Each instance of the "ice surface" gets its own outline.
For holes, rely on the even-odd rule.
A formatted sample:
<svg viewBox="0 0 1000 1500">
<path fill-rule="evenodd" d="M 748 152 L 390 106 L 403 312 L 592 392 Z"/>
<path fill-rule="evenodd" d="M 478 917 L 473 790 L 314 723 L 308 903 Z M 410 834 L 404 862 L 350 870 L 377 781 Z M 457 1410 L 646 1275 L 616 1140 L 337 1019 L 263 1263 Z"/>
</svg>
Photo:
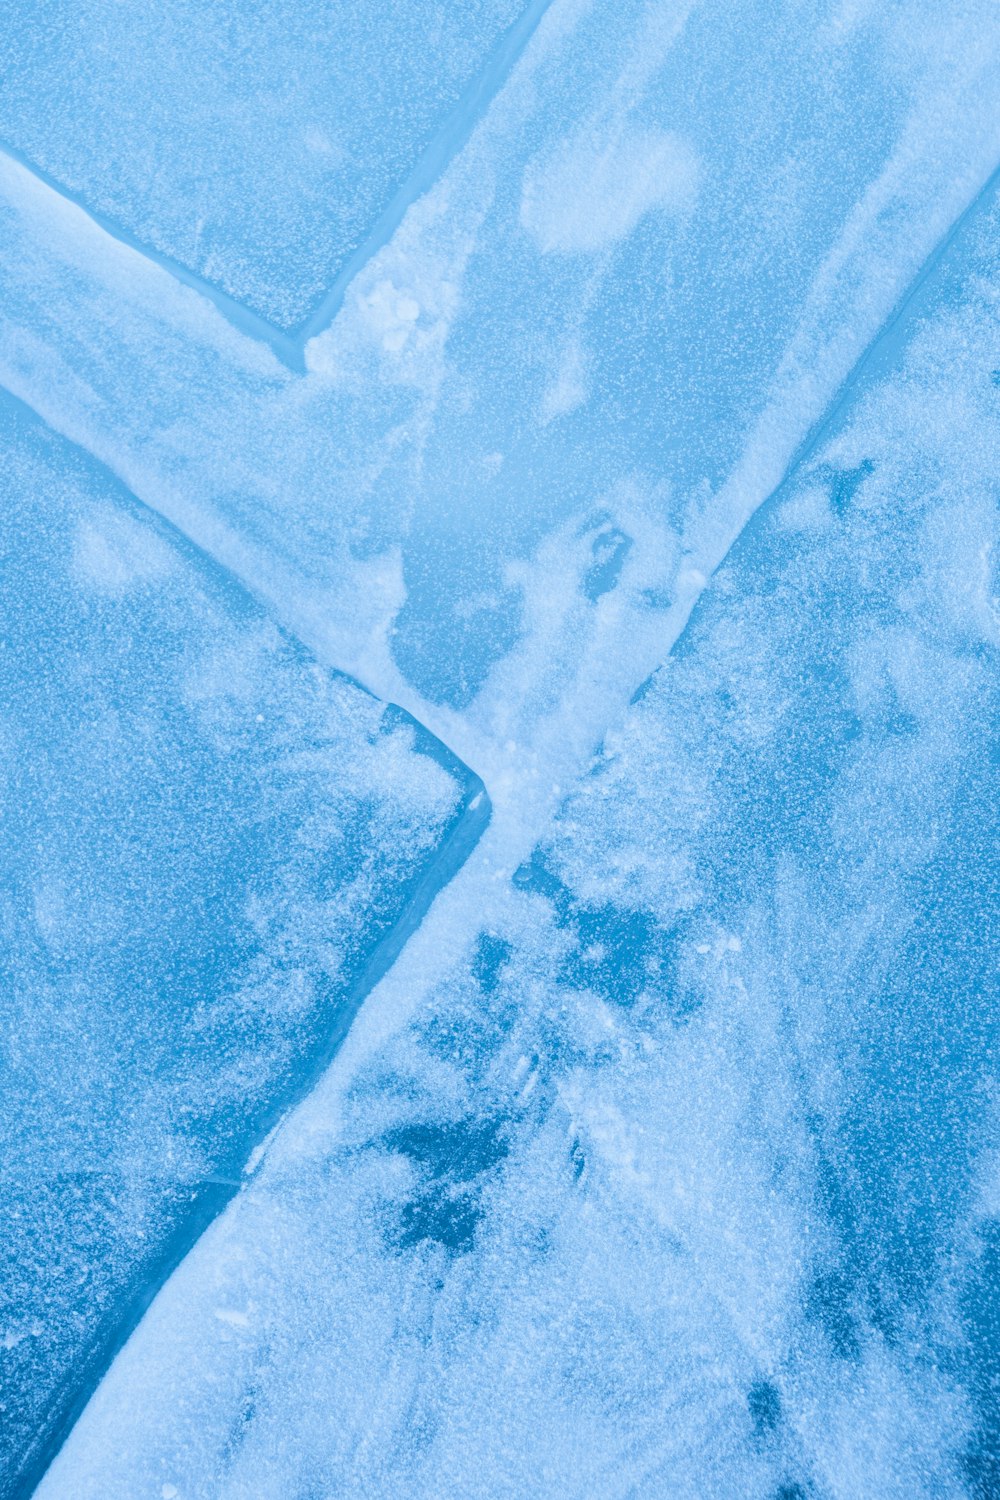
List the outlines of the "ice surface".
<svg viewBox="0 0 1000 1500">
<path fill-rule="evenodd" d="M 0 138 L 94 210 L 152 250 L 164 253 L 283 329 L 297 328 L 321 300 L 517 14 L 516 0 L 468 0 L 449 7 L 423 0 L 394 0 L 393 5 L 325 0 L 256 0 L 253 5 L 206 4 L 200 0 L 154 5 L 140 0 L 29 0 L 4 7 L 0 28 Z"/>
<path fill-rule="evenodd" d="M 189 138 L 164 88 L 163 116 L 135 114 L 162 170 L 154 180 L 86 104 L 94 75 L 139 88 L 126 60 L 89 71 L 76 120 L 45 107 L 24 80 L 49 76 L 62 91 L 96 32 L 5 26 L 36 58 L 18 65 L 8 115 L 34 122 L 95 174 L 67 194 L 0 152 L 0 383 L 94 456 L 263 601 L 217 677 L 239 680 L 267 638 L 303 693 L 298 641 L 409 711 L 484 778 L 494 807 L 492 824 L 463 870 L 443 886 L 309 1099 L 265 1142 L 244 1188 L 163 1286 L 41 1485 L 46 1500 L 383 1496 L 991 1497 L 999 1484 L 996 1295 L 1000 1219 L 992 1012 L 996 1008 L 997 166 L 1000 29 L 986 0 L 590 0 L 530 4 L 515 21 L 516 49 L 497 11 L 441 8 L 444 40 L 388 60 L 460 97 L 415 168 L 414 113 L 376 110 L 363 86 L 330 77 L 318 92 L 370 136 L 370 162 L 391 163 L 393 213 L 372 219 L 318 315 L 291 337 L 275 337 L 94 220 L 95 181 L 158 197 L 170 222 L 192 227 L 198 196 L 179 169 L 196 158 L 221 226 L 249 173 L 286 207 L 291 239 L 267 227 L 247 241 L 289 308 L 307 283 L 287 247 L 323 258 L 348 200 L 296 175 L 296 151 L 241 152 L 265 127 L 239 111 L 272 77 L 239 52 L 240 30 L 274 25 L 274 54 L 298 48 L 278 112 L 292 135 L 311 129 L 305 11 L 177 5 L 155 15 L 122 6 L 160 71 L 200 93 Z M 309 713 L 290 707 L 281 753 L 301 778 L 254 826 L 310 973 L 325 963 L 331 917 L 276 831 L 313 830 L 317 772 Z M 210 861 L 211 837 L 193 845 L 212 898 L 235 911 L 258 898 L 255 860 L 243 856 L 244 807 L 258 808 L 262 776 L 213 740 L 182 785 L 217 819 L 230 864 Z M 156 546 L 128 551 L 120 532 L 85 527 L 75 537 L 73 587 L 159 599 Z M 165 946 L 174 899 L 170 857 L 136 909 Z M 365 58 L 387 53 L 417 12 L 393 7 L 363 41 Z M 418 768 L 441 764 L 401 753 L 393 797 L 426 805 Z M 170 28 L 186 26 L 191 74 L 162 52 Z M 394 819 L 373 814 L 379 858 L 396 857 Z M 284 1066 L 280 1026 L 264 1039 L 260 1066 Z M 58 931 L 59 902 L 44 892 L 32 920 Z M 453 27 L 477 32 L 462 61 L 451 54 Z M 186 595 L 171 616 L 192 650 Z M 215 992 L 214 948 L 197 971 Z M 217 109 L 216 149 L 198 123 Z"/>
<path fill-rule="evenodd" d="M 766 493 L 928 255 L 992 170 L 1000 148 L 995 107 L 1000 44 L 989 7 L 972 5 L 953 15 L 920 0 L 889 6 L 624 3 L 610 8 L 557 0 L 464 149 L 352 283 L 337 319 L 305 349 L 312 374 L 297 381 L 195 295 L 112 240 L 8 163 L 1 166 L 0 370 L 5 381 L 58 428 L 100 455 L 143 497 L 228 560 L 315 648 L 419 713 L 485 775 L 493 743 L 523 742 L 551 706 L 553 631 L 571 652 L 598 627 L 556 608 L 556 579 L 582 575 L 605 518 L 634 540 L 621 579 L 614 685 L 581 735 L 585 753 L 656 661 L 665 622 L 656 613 L 689 590 L 685 553 L 717 552 Z M 547 571 L 545 640 L 530 582 Z M 567 249 L 586 225 L 587 247 Z"/>
<path fill-rule="evenodd" d="M 45 1500 L 154 1493 L 264 1500 L 292 1495 L 437 1496 L 990 1497 L 998 1485 L 996 1076 L 1000 875 L 996 733 L 1000 667 L 996 477 L 1000 456 L 1000 213 L 991 192 L 965 221 L 904 316 L 857 375 L 836 416 L 731 550 L 668 660 L 649 680 L 512 880 L 499 879 L 498 831 L 439 900 L 323 1084 L 272 1145 L 258 1177 L 178 1270 L 97 1396 L 42 1488 Z M 607 531 L 593 581 L 619 547 Z"/>
<path fill-rule="evenodd" d="M 473 832 L 478 781 L 405 715 L 316 664 L 273 625 L 232 580 L 148 514 L 107 473 L 5 397 L 0 412 L 4 462 L 0 511 L 0 767 L 3 987 L 2 1242 L 0 1246 L 0 1492 L 44 1457 L 70 1406 L 87 1395 L 133 1318 L 171 1266 L 236 1188 L 249 1150 L 328 1059 L 364 993 L 400 946 L 400 923 L 415 920 Z"/>
</svg>

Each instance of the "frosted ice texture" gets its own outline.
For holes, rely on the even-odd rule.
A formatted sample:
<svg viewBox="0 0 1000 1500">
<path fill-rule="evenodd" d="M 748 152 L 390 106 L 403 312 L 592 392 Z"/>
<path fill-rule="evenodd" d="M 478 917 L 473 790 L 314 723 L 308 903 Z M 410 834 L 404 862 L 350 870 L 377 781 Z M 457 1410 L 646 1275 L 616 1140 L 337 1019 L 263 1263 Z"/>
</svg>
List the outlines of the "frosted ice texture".
<svg viewBox="0 0 1000 1500">
<path fill-rule="evenodd" d="M 489 59 L 437 153 L 432 190 L 402 179 L 396 232 L 368 231 L 365 259 L 322 332 L 298 346 L 304 376 L 9 160 L 0 159 L 0 379 L 243 578 L 317 655 L 408 706 L 485 777 L 496 809 L 491 829 L 363 1009 L 332 1071 L 269 1145 L 255 1177 L 169 1280 L 90 1404 L 42 1488 L 57 1497 L 517 1496 L 989 1496 L 996 1487 L 997 1195 L 991 1017 L 996 897 L 990 716 L 995 700 L 996 230 L 986 184 L 1000 154 L 996 107 L 1000 34 L 988 4 L 555 3 L 529 7 L 535 34 L 505 86 Z"/>
<path fill-rule="evenodd" d="M 68 1403 L 88 1392 L 137 1308 L 236 1187 L 249 1151 L 329 1056 L 366 988 L 391 956 L 393 931 L 410 906 L 430 899 L 420 887 L 466 820 L 477 782 L 424 731 L 341 676 L 323 670 L 279 631 L 228 577 L 153 519 L 108 474 L 4 398 L 0 413 L 4 461 L 0 510 L 0 746 L 3 996 L 0 1288 L 0 1491 L 46 1442 Z"/>
<path fill-rule="evenodd" d="M 988 6 L 947 13 L 924 0 L 889 6 L 679 4 L 626 0 L 612 8 L 561 1 L 547 11 L 519 65 L 455 160 L 352 282 L 337 320 L 304 351 L 314 376 L 296 381 L 247 338 L 237 339 L 209 306 L 115 247 L 3 168 L 0 363 L 12 388 L 111 463 L 140 475 L 145 495 L 229 559 L 292 628 L 397 698 L 400 678 L 426 701 L 473 717 L 491 736 L 519 698 L 504 665 L 538 626 L 529 580 L 546 543 L 558 559 L 590 548 L 607 516 L 634 541 L 623 583 L 632 594 L 637 631 L 655 632 L 650 603 L 676 600 L 677 560 L 703 512 L 726 527 L 761 500 L 926 257 L 995 164 L 997 44 Z M 582 222 L 605 225 L 600 243 L 564 248 Z M 623 696 L 656 664 L 646 656 Z M 608 723 L 606 703 L 588 742 Z"/>
<path fill-rule="evenodd" d="M 992 1496 L 997 1486 L 995 1077 L 1000 879 L 996 729 L 1000 669 L 996 481 L 999 447 L 997 208 L 987 199 L 953 245 L 901 335 L 884 341 L 836 423 L 742 535 L 666 663 L 652 677 L 484 922 L 480 887 L 468 882 L 447 920 L 465 936 L 463 956 L 434 965 L 419 951 L 405 979 L 419 994 L 387 1039 L 377 1027 L 277 1143 L 259 1178 L 179 1270 L 52 1472 L 44 1496 L 126 1496 L 165 1480 L 178 1495 L 270 1500 L 297 1495 L 484 1496 Z M 169 1409 L 147 1417 L 153 1391 Z"/>
<path fill-rule="evenodd" d="M 202 0 L 125 0 L 21 0 L 4 8 L 0 24 L 0 138 L 146 247 L 163 252 L 285 330 L 297 327 L 312 312 L 517 13 L 516 0 L 465 0 L 458 6 L 425 0 L 394 0 L 393 5 L 325 0 L 254 0 L 253 4 L 207 4 Z"/>
</svg>

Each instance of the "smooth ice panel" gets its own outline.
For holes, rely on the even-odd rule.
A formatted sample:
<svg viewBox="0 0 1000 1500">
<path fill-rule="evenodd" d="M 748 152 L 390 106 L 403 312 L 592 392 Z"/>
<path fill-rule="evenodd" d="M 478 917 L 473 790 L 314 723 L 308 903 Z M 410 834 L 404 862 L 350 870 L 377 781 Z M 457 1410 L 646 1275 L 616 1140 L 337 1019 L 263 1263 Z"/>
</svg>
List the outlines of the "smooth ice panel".
<svg viewBox="0 0 1000 1500">
<path fill-rule="evenodd" d="M 273 626 L 236 584 L 149 514 L 102 469 L 6 399 L 0 411 L 4 464 L 0 510 L 0 949 L 2 956 L 0 1255 L 0 1491 L 37 1464 L 167 1271 L 237 1187 L 250 1149 L 327 1062 L 364 994 L 477 834 L 488 805 L 477 779 L 401 711 L 381 703 L 348 678 L 325 671 Z"/>
<path fill-rule="evenodd" d="M 413 0 L 387 5 L 315 0 L 289 6 L 280 0 L 230 6 L 187 0 L 151 5 L 146 0 L 39 0 L 5 7 L 0 24 L 0 137 L 91 208 L 285 330 L 299 325 L 318 303 L 518 13 L 517 0 L 464 0 L 460 6 Z"/>
</svg>

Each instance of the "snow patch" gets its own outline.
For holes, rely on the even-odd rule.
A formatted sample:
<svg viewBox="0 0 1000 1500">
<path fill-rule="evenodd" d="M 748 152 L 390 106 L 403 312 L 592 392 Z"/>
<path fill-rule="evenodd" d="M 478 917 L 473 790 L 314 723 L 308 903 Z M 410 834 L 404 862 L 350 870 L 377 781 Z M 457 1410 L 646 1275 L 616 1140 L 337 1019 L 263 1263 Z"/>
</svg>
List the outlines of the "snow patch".
<svg viewBox="0 0 1000 1500">
<path fill-rule="evenodd" d="M 670 131 L 625 126 L 609 139 L 594 127 L 560 145 L 554 154 L 530 164 L 525 175 L 520 217 L 523 227 L 532 235 L 543 253 L 596 253 L 607 249 L 628 237 L 647 214 L 656 209 L 676 216 L 691 208 L 697 191 L 698 161 L 690 145 Z"/>
<path fill-rule="evenodd" d="M 78 523 L 74 539 L 73 572 L 79 581 L 107 594 L 119 596 L 137 586 L 165 579 L 175 567 L 169 545 L 150 528 L 142 526 L 132 518 L 122 513 L 95 511 Z"/>
</svg>

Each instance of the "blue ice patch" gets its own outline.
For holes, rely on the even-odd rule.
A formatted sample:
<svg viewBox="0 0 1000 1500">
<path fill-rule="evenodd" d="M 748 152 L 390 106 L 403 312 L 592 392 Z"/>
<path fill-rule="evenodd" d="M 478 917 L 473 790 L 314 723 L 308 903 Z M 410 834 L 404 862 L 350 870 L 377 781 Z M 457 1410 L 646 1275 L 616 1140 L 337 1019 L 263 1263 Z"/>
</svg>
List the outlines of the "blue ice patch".
<svg viewBox="0 0 1000 1500">
<path fill-rule="evenodd" d="M 0 1490 L 37 1471 L 164 1277 L 240 1184 L 248 1153 L 329 1062 L 358 1005 L 485 825 L 489 805 L 478 779 L 406 714 L 318 664 L 274 626 L 238 585 L 143 508 L 106 472 L 7 400 L 0 409 L 0 435 L 5 455 L 0 512 L 0 854 L 2 1153 L 0 1269 Z"/>
<path fill-rule="evenodd" d="M 516 0 L 468 0 L 458 7 L 413 0 L 388 6 L 315 0 L 291 6 L 273 0 L 235 8 L 181 0 L 153 7 L 140 0 L 89 0 L 8 7 L 0 24 L 0 136 L 28 161 L 129 237 L 196 274 L 283 331 L 295 330 L 318 304 L 519 13 Z"/>
</svg>

